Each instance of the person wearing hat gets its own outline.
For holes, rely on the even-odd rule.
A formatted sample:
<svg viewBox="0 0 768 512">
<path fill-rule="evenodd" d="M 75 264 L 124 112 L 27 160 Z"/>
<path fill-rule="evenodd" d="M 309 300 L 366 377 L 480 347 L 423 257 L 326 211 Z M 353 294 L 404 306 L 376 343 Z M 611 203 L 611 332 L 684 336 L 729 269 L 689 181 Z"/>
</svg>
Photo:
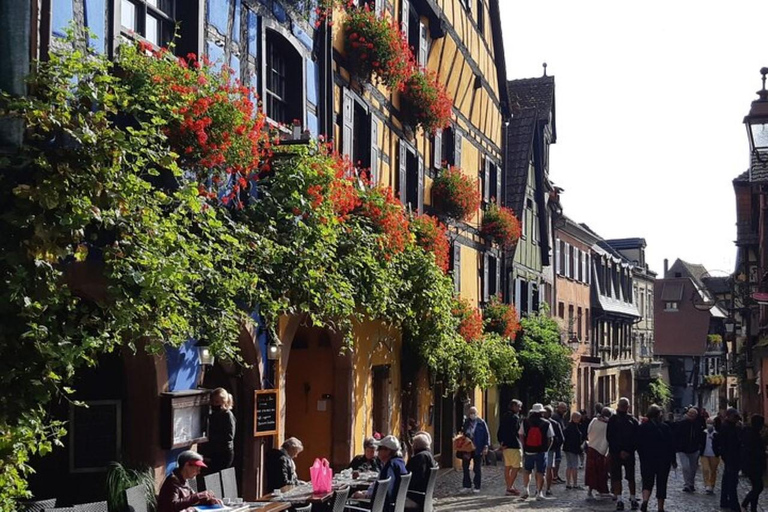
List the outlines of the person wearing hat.
<svg viewBox="0 0 768 512">
<path fill-rule="evenodd" d="M 379 460 L 376 456 L 377 441 L 373 437 L 365 438 L 364 445 L 364 453 L 360 455 L 355 456 L 349 464 L 348 468 L 357 471 L 372 471 L 379 472 L 381 469 L 381 464 Z"/>
<path fill-rule="evenodd" d="M 545 409 L 541 403 L 534 403 L 529 413 L 528 418 L 522 422 L 519 432 L 524 452 L 524 459 L 523 490 L 520 498 L 527 499 L 529 495 L 530 476 L 532 472 L 536 470 L 536 491 L 533 495 L 538 499 L 544 499 L 544 479 L 547 468 L 547 453 L 551 448 L 554 437 L 554 430 L 551 423 L 543 417 Z"/>
<path fill-rule="evenodd" d="M 739 412 L 734 408 L 729 408 L 726 412 L 726 417 L 722 424 L 716 440 L 724 465 L 724 470 L 722 476 L 720 504 L 721 508 L 737 511 L 741 511 L 737 490 L 741 465 L 741 450 L 742 428 Z"/>
<path fill-rule="evenodd" d="M 201 455 L 191 450 L 181 452 L 177 459 L 177 466 L 166 479 L 161 487 L 158 499 L 157 512 L 185 512 L 192 511 L 196 505 L 212 505 L 221 503 L 210 490 L 195 493 L 186 481 L 192 478 L 196 478 L 202 469 L 207 467 Z"/>
<path fill-rule="evenodd" d="M 401 477 L 408 473 L 402 455 L 400 442 L 395 436 L 387 435 L 378 442 L 378 456 L 382 464 L 382 468 L 379 474 L 378 480 L 383 480 L 391 478 L 391 483 L 388 492 L 388 496 L 387 503 L 384 510 L 388 512 L 392 510 L 400 485 Z M 369 499 L 374 496 L 376 483 L 374 483 L 367 491 L 355 493 L 352 497 L 354 499 Z"/>
</svg>

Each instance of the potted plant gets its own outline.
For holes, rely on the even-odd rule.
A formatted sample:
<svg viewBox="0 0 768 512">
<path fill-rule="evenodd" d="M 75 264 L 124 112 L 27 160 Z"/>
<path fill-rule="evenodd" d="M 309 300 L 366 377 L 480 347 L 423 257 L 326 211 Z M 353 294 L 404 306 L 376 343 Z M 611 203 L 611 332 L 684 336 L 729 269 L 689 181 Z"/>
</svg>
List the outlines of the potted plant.
<svg viewBox="0 0 768 512">
<path fill-rule="evenodd" d="M 414 128 L 421 128 L 426 132 L 433 133 L 448 126 L 451 121 L 453 102 L 444 86 L 440 83 L 435 73 L 417 69 L 401 86 L 401 112 L 404 123 L 408 124 Z"/>
<path fill-rule="evenodd" d="M 483 311 L 483 315 L 486 331 L 498 334 L 508 339 L 514 339 L 517 333 L 521 328 L 517 313 L 514 306 L 502 302 L 498 296 L 492 296 Z"/>
<path fill-rule="evenodd" d="M 107 468 L 106 483 L 107 499 L 110 511 L 123 511 L 127 510 L 127 505 L 125 495 L 125 491 L 130 488 L 139 485 L 144 486 L 146 499 L 150 507 L 150 510 L 155 510 L 156 500 L 154 482 L 154 477 L 150 468 L 130 468 L 118 462 L 111 462 Z"/>
<path fill-rule="evenodd" d="M 491 203 L 485 212 L 482 220 L 481 231 L 483 234 L 489 237 L 496 243 L 502 247 L 509 247 L 515 245 L 521 236 L 521 226 L 519 221 L 514 214 L 509 208 L 499 206 L 495 203 Z"/>
<path fill-rule="evenodd" d="M 437 218 L 425 214 L 414 217 L 411 223 L 411 228 L 415 235 L 417 245 L 426 251 L 431 252 L 435 255 L 435 262 L 444 272 L 448 271 L 449 265 L 450 243 L 447 236 L 446 228 Z"/>
<path fill-rule="evenodd" d="M 472 342 L 480 340 L 483 335 L 483 318 L 482 314 L 478 308 L 472 306 L 467 299 L 457 297 L 454 301 L 453 315 L 459 319 L 459 325 L 458 330 L 460 335 L 468 342 Z"/>
<path fill-rule="evenodd" d="M 432 190 L 435 206 L 447 216 L 457 220 L 468 220 L 477 210 L 481 203 L 481 196 L 477 186 L 477 182 L 464 174 L 459 167 L 450 166 L 440 170 L 433 183 Z"/>
<path fill-rule="evenodd" d="M 710 334 L 708 335 L 707 336 L 707 340 L 708 344 L 714 345 L 718 345 L 722 343 L 722 336 L 718 334 Z"/>
</svg>

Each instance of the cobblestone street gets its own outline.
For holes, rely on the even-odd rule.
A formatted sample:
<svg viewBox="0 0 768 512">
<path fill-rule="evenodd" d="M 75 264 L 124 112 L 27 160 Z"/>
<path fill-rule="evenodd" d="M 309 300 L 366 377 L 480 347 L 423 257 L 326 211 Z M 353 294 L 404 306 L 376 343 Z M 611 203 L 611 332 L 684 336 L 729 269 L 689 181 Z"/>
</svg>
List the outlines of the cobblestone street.
<svg viewBox="0 0 768 512">
<path fill-rule="evenodd" d="M 505 496 L 505 488 L 502 466 L 484 466 L 483 471 L 483 488 L 479 494 L 471 495 L 462 495 L 462 474 L 460 470 L 446 470 L 440 475 L 435 493 L 437 511 L 462 511 L 485 510 L 501 512 L 516 510 L 541 509 L 562 511 L 579 510 L 606 512 L 615 510 L 615 503 L 610 498 L 590 500 L 586 500 L 586 490 L 566 490 L 564 484 L 554 485 L 552 490 L 554 495 L 543 501 L 532 499 L 522 500 L 518 498 Z M 665 506 L 666 511 L 699 512 L 719 511 L 719 479 L 722 469 L 721 464 L 715 496 L 705 495 L 700 470 L 697 475 L 697 491 L 694 495 L 682 492 L 683 483 L 681 469 L 671 471 L 668 488 L 668 496 Z M 742 478 L 739 489 L 739 498 L 743 499 L 749 489 L 748 482 Z M 764 511 L 768 510 L 768 498 L 765 491 L 761 496 L 759 510 Z M 656 512 L 655 495 L 652 495 L 649 510 Z M 628 511 L 628 495 L 625 484 L 624 502 Z M 638 468 L 637 480 L 638 490 L 638 499 L 640 499 L 640 481 Z M 579 484 L 583 484 L 583 471 L 579 471 Z M 521 489 L 522 477 L 518 476 L 517 486 Z M 564 467 L 561 471 L 561 477 L 565 472 Z"/>
</svg>

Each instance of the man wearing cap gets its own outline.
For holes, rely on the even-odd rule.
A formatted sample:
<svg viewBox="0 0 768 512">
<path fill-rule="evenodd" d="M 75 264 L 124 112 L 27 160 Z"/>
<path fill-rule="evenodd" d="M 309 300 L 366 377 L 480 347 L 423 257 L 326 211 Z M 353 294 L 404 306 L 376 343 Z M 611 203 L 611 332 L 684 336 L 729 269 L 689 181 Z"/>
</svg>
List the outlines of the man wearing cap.
<svg viewBox="0 0 768 512">
<path fill-rule="evenodd" d="M 365 438 L 364 445 L 364 453 L 360 455 L 355 456 L 349 464 L 348 468 L 357 471 L 372 471 L 379 472 L 381 469 L 381 464 L 376 455 L 377 442 L 373 437 Z"/>
<path fill-rule="evenodd" d="M 383 466 L 379 474 L 378 480 L 383 480 L 391 478 L 390 485 L 388 492 L 387 503 L 384 510 L 388 512 L 391 511 L 399 489 L 402 476 L 408 473 L 403 459 L 399 440 L 395 436 L 389 435 L 378 441 L 378 456 Z M 367 491 L 354 493 L 353 498 L 358 499 L 366 498 L 369 499 L 374 496 L 376 483 L 374 483 Z"/>
<path fill-rule="evenodd" d="M 202 468 L 207 468 L 201 455 L 190 450 L 181 453 L 177 459 L 177 466 L 164 482 L 159 493 L 157 512 L 183 512 L 192 511 L 195 505 L 204 505 L 221 504 L 210 490 L 196 493 L 187 483 L 189 479 L 197 477 Z"/>
<path fill-rule="evenodd" d="M 553 443 L 554 433 L 551 423 L 542 417 L 545 410 L 541 403 L 535 403 L 529 412 L 529 417 L 521 424 L 519 432 L 524 451 L 524 462 L 523 491 L 520 498 L 526 499 L 529 495 L 530 474 L 536 469 L 536 498 L 540 500 L 544 499 L 544 476 L 547 469 L 547 459 L 546 455 Z"/>
</svg>

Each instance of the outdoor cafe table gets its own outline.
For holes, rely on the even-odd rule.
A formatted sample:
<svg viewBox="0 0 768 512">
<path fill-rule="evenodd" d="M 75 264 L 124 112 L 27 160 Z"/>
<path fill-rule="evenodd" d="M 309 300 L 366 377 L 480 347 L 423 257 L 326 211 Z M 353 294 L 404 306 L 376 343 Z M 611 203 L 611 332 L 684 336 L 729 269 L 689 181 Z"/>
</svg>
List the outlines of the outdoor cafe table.
<svg viewBox="0 0 768 512">
<path fill-rule="evenodd" d="M 329 501 L 333 496 L 333 491 L 326 493 L 317 494 L 313 492 L 311 484 L 304 484 L 296 486 L 286 486 L 281 489 L 281 496 L 275 496 L 273 492 L 260 497 L 255 501 L 259 502 L 286 503 L 290 504 L 303 503 L 324 503 Z"/>
<path fill-rule="evenodd" d="M 240 505 L 236 505 L 224 506 L 224 508 L 218 509 L 210 509 L 214 511 L 218 510 L 229 512 L 282 512 L 291 508 L 292 504 L 287 502 L 280 502 L 258 503 L 244 503 Z"/>
<path fill-rule="evenodd" d="M 334 488 L 345 487 L 349 487 L 352 489 L 358 490 L 367 489 L 371 484 L 375 482 L 378 477 L 378 473 L 374 472 L 362 472 L 357 479 L 352 478 L 351 474 L 347 475 L 343 473 L 337 473 L 333 478 L 333 484 Z"/>
</svg>

